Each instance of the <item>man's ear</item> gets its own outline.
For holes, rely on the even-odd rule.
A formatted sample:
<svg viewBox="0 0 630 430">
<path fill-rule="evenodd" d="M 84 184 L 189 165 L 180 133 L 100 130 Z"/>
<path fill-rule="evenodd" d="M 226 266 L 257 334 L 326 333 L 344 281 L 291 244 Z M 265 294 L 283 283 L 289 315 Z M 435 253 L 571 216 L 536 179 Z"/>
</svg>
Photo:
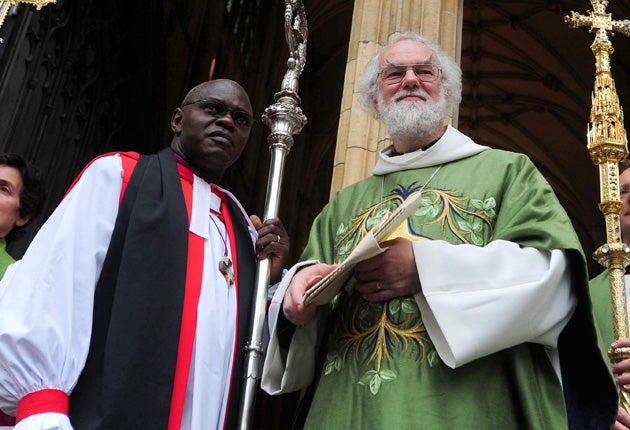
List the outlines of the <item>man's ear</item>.
<svg viewBox="0 0 630 430">
<path fill-rule="evenodd" d="M 173 132 L 173 133 L 178 134 L 181 130 L 182 115 L 183 113 L 181 109 L 182 108 L 176 108 L 171 118 L 171 128 Z"/>
<path fill-rule="evenodd" d="M 16 220 L 16 225 L 17 227 L 21 227 L 25 225 L 30 221 L 31 217 L 32 216 L 24 216 L 26 217 L 21 217 Z"/>
<path fill-rule="evenodd" d="M 372 101 L 374 108 L 374 115 L 373 115 L 376 119 L 380 118 L 380 112 L 379 110 L 378 101 L 376 97 L 374 97 L 373 96 Z"/>
</svg>

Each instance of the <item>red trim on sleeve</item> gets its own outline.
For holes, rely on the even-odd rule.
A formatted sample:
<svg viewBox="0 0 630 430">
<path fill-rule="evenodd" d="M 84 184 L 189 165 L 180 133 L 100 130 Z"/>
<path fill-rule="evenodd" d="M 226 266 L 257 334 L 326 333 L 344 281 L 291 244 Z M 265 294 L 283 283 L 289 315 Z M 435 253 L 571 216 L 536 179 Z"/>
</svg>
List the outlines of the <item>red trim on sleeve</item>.
<svg viewBox="0 0 630 430">
<path fill-rule="evenodd" d="M 121 191 L 119 199 L 119 205 L 121 204 L 128 184 L 129 182 L 140 155 L 136 152 L 127 152 L 123 153 L 120 153 L 123 171 L 123 179 Z"/>
<path fill-rule="evenodd" d="M 140 155 L 136 152 L 131 151 L 127 152 L 111 152 L 100 155 L 92 159 L 89 163 L 85 165 L 81 171 L 75 178 L 69 187 L 64 194 L 63 198 L 65 198 L 75 185 L 84 173 L 86 169 L 91 166 L 94 162 L 100 158 L 117 154 L 120 154 L 124 160 L 125 156 L 132 157 L 136 162 Z M 131 172 L 129 172 L 129 176 L 127 177 L 127 181 L 130 176 Z M 135 162 L 133 162 L 133 166 L 135 166 Z M 124 167 L 124 161 L 123 163 L 123 169 Z"/>
<path fill-rule="evenodd" d="M 63 391 L 55 389 L 44 389 L 38 391 L 32 392 L 23 397 L 19 402 L 17 410 L 16 423 L 18 423 L 22 420 L 36 414 L 45 413 L 60 413 L 68 416 L 68 395 Z"/>
</svg>

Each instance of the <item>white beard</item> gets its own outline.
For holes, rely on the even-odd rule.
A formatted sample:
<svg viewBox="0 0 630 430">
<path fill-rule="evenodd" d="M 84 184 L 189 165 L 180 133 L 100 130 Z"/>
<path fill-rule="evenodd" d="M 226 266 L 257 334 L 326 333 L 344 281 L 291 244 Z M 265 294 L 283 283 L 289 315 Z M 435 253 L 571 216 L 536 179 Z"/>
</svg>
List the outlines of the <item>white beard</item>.
<svg viewBox="0 0 630 430">
<path fill-rule="evenodd" d="M 421 96 L 428 100 L 428 94 L 420 90 L 412 91 L 402 90 L 394 95 L 393 99 L 389 105 L 385 105 L 382 97 L 382 93 L 378 93 L 377 99 L 380 116 L 392 139 L 424 139 L 434 135 L 437 129 L 442 126 L 449 113 L 449 109 L 446 98 L 442 91 L 437 102 L 433 103 L 430 101 L 411 101 L 395 102 L 399 97 L 410 94 Z"/>
</svg>

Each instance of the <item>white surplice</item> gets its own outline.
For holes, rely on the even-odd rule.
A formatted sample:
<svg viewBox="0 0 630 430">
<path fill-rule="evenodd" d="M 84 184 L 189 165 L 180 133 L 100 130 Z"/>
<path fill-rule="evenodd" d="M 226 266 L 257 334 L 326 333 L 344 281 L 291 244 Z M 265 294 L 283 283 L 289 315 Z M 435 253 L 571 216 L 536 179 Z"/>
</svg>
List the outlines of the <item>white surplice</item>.
<svg viewBox="0 0 630 430">
<path fill-rule="evenodd" d="M 118 210 L 123 174 L 120 155 L 100 157 L 92 163 L 39 231 L 21 260 L 10 266 L 0 285 L 0 408 L 9 413 L 15 413 L 18 401 L 28 393 L 46 388 L 59 389 L 69 394 L 77 382 L 86 360 L 90 340 L 95 286 L 98 280 L 109 244 Z M 220 211 L 220 199 L 211 193 L 211 185 L 194 175 L 192 213 L 190 231 L 205 238 L 205 257 L 193 354 L 181 429 L 187 430 L 209 429 L 208 423 L 216 423 L 216 429 L 223 429 L 234 352 L 237 308 L 237 299 L 234 287 L 229 287 L 217 266 L 224 255 L 224 243 L 210 217 L 210 209 Z M 45 413 L 31 416 L 18 423 L 14 430 L 72 430 L 71 424 L 66 416 L 56 413 Z M 258 235 L 251 222 L 249 228 L 253 246 Z M 222 221 L 215 217 L 218 228 L 224 228 Z M 230 199 L 237 200 L 228 191 L 222 190 Z M 239 203 L 245 219 L 250 220 Z"/>
</svg>

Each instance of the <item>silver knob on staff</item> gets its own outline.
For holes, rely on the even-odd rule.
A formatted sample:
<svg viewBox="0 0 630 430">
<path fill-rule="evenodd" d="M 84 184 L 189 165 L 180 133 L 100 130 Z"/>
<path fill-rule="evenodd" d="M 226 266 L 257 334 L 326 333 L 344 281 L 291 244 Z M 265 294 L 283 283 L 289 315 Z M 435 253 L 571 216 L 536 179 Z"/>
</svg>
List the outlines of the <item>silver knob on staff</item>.
<svg viewBox="0 0 630 430">
<path fill-rule="evenodd" d="M 277 217 L 281 193 L 281 187 L 286 156 L 294 144 L 293 135 L 299 134 L 307 121 L 299 106 L 300 100 L 298 93 L 298 80 L 304 68 L 306 59 L 307 25 L 304 7 L 301 0 L 285 0 L 284 24 L 286 39 L 289 50 L 288 69 L 284 76 L 280 91 L 274 95 L 274 103 L 265 109 L 262 120 L 271 131 L 267 139 L 271 153 L 270 167 L 263 220 Z M 255 396 L 260 378 L 261 360 L 264 355 L 263 337 L 270 272 L 269 260 L 261 260 L 257 267 L 255 293 L 252 310 L 249 336 L 245 351 L 244 382 L 239 413 L 239 429 L 244 430 L 251 428 Z"/>
</svg>

